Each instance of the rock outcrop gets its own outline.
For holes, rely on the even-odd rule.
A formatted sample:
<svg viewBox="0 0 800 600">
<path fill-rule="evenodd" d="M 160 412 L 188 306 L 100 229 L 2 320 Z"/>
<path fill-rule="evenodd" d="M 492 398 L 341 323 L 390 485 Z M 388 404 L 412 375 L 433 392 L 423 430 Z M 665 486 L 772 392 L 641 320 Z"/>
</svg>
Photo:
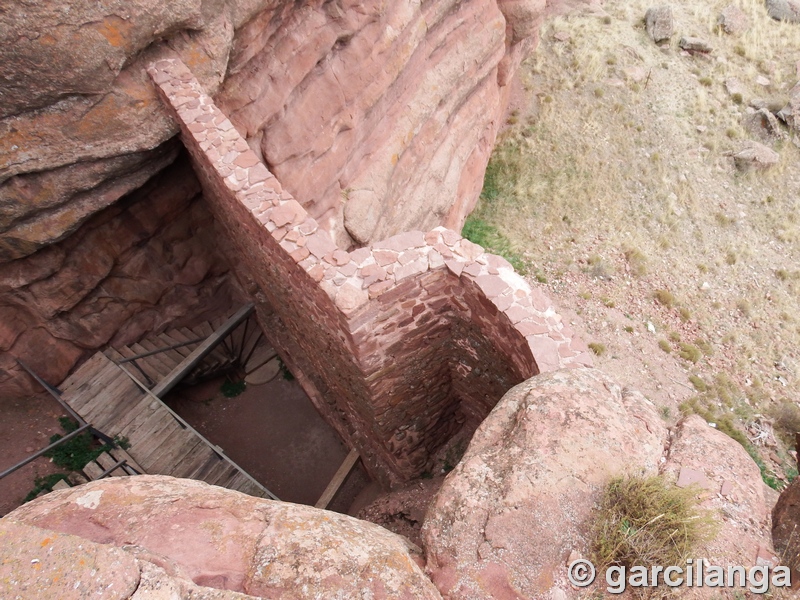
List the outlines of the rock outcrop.
<svg viewBox="0 0 800 600">
<path fill-rule="evenodd" d="M 757 466 L 739 444 L 697 416 L 687 417 L 670 433 L 650 403 L 641 394 L 624 389 L 596 370 L 580 369 L 541 375 L 512 388 L 478 429 L 462 461 L 446 479 L 427 514 L 421 535 L 428 557 L 427 570 L 444 597 L 452 600 L 581 598 L 568 583 L 566 564 L 575 557 L 590 557 L 593 510 L 605 485 L 616 475 L 658 472 L 681 487 L 690 481 L 699 482 L 703 509 L 708 509 L 718 524 L 716 536 L 696 552 L 707 561 L 718 566 L 769 564 L 777 567 L 777 558 L 770 545 L 770 498 Z M 680 590 L 680 597 L 719 598 L 718 589 Z M 606 586 L 599 572 L 595 586 L 582 593 L 593 593 Z"/>
<path fill-rule="evenodd" d="M 384 238 L 408 229 L 427 229 L 443 224 L 458 230 L 479 195 L 483 174 L 502 117 L 513 72 L 538 41 L 538 25 L 549 14 L 579 5 L 579 0 L 469 0 L 333 2 L 318 0 L 284 3 L 267 0 L 183 0 L 172 2 L 105 2 L 16 4 L 0 14 L 0 78 L 4 83 L 0 104 L 0 285 L 0 350 L 9 354 L 0 365 L 0 386 L 11 395 L 34 391 L 31 381 L 14 379 L 19 372 L 11 357 L 30 357 L 32 347 L 43 347 L 43 375 L 56 384 L 87 350 L 101 347 L 129 318 L 136 322 L 125 330 L 143 332 L 180 314 L 181 303 L 153 302 L 161 275 L 140 273 L 130 279 L 142 283 L 146 299 L 131 298 L 130 282 L 116 257 L 94 247 L 88 235 L 120 199 L 143 199 L 158 186 L 183 188 L 184 181 L 153 178 L 176 158 L 176 128 L 145 73 L 145 66 L 160 58 L 179 57 L 194 73 L 205 90 L 216 97 L 253 148 L 306 209 L 344 248 Z M 153 252 L 144 270 L 167 271 L 172 257 Z M 87 271 L 74 281 L 69 252 L 79 245 L 86 256 L 74 259 Z M 102 304 L 89 313 L 87 300 L 102 286 Z M 193 310 L 212 310 L 218 303 L 191 300 Z M 122 214 L 118 227 L 133 227 Z"/>
<path fill-rule="evenodd" d="M 369 597 L 378 599 L 437 600 L 441 596 L 419 567 L 420 551 L 406 540 L 375 525 L 337 514 L 300 505 L 263 500 L 195 481 L 158 476 L 138 476 L 134 478 L 112 478 L 53 493 L 15 510 L 0 521 L 0 543 L 13 550 L 13 538 L 18 522 L 35 527 L 33 543 L 23 544 L 26 554 L 2 553 L 6 556 L 20 556 L 19 562 L 6 561 L 0 570 L 6 576 L 25 568 L 33 570 L 40 597 L 69 598 L 56 593 L 65 583 L 46 576 L 64 572 L 66 581 L 85 587 L 118 582 L 112 590 L 95 597 L 122 599 L 139 578 L 137 565 L 150 563 L 167 575 L 171 586 L 188 584 L 270 598 L 332 598 Z M 102 573 L 93 575 L 78 568 L 83 553 L 93 554 L 94 544 L 86 544 L 71 566 L 67 549 L 77 547 L 76 538 L 103 545 L 97 567 Z M 14 577 L 0 576 L 0 586 L 7 586 L 5 597 L 17 597 Z M 47 550 L 46 538 L 59 545 L 55 551 Z M 28 564 L 37 557 L 39 567 Z M 159 571 L 149 573 L 158 580 Z"/>
<path fill-rule="evenodd" d="M 645 26 L 648 36 L 656 43 L 668 42 L 674 34 L 674 21 L 672 8 L 668 5 L 661 5 L 663 6 L 652 7 L 647 10 L 645 17 Z"/>
<path fill-rule="evenodd" d="M 778 164 L 780 160 L 780 155 L 775 151 L 761 143 L 749 140 L 743 149 L 733 154 L 734 163 L 737 169 L 744 172 L 764 170 L 768 169 Z"/>
<path fill-rule="evenodd" d="M 534 377 L 510 390 L 478 429 L 464 457 L 446 480 L 429 511 L 422 531 L 428 558 L 428 571 L 444 597 L 455 599 L 482 598 L 544 598 L 566 581 L 564 563 L 572 550 L 585 553 L 592 508 L 606 483 L 615 476 L 642 469 L 656 473 L 668 433 L 653 408 L 640 394 L 625 391 L 598 370 L 578 369 Z"/>
<path fill-rule="evenodd" d="M 742 446 L 723 433 L 712 427 L 701 417 L 692 414 L 677 425 L 663 472 L 673 476 L 678 483 L 693 482 L 707 491 L 702 495 L 701 508 L 709 510 L 717 521 L 718 529 L 714 538 L 697 551 L 697 555 L 702 557 L 711 564 L 726 567 L 736 565 L 753 566 L 761 563 L 774 567 L 778 565 L 777 556 L 772 552 L 770 511 L 776 494 L 764 484 L 758 467 Z M 707 588 L 695 592 L 694 597 L 711 599 L 719 597 L 719 590 Z"/>
<path fill-rule="evenodd" d="M 800 4 L 793 0 L 766 0 L 767 11 L 770 17 L 774 19 L 796 23 L 800 23 Z"/>
<path fill-rule="evenodd" d="M 147 0 L 99 3 L 81 2 L 66 9 L 57 3 L 14 4 L 0 15 L 0 77 L 4 82 L 0 113 L 0 260 L 18 259 L 68 235 L 93 214 L 140 186 L 169 162 L 173 148 L 166 142 L 178 131 L 156 98 L 143 67 L 157 58 L 177 55 L 189 66 L 209 93 L 216 94 L 258 151 L 297 198 L 342 239 L 366 242 L 408 229 L 460 223 L 476 199 L 505 104 L 507 83 L 520 62 L 535 44 L 540 21 L 562 5 L 529 0 L 503 0 L 368 2 L 185 0 L 167 3 Z"/>
<path fill-rule="evenodd" d="M 6 397 L 20 397 L 43 390 L 15 363 L 18 357 L 54 385 L 64 379 L 77 361 L 95 349 L 110 343 L 122 345 L 134 341 L 147 332 L 164 328 L 169 324 L 181 325 L 229 310 L 235 293 L 224 258 L 217 251 L 223 242 L 216 233 L 213 219 L 200 195 L 200 187 L 185 156 L 136 192 L 92 217 L 68 238 L 25 258 L 0 265 L 0 387 Z"/>
<path fill-rule="evenodd" d="M 775 549 L 783 558 L 784 562 L 792 568 L 792 580 L 800 590 L 800 479 L 796 479 L 788 488 L 784 489 L 772 511 L 772 538 Z"/>
</svg>

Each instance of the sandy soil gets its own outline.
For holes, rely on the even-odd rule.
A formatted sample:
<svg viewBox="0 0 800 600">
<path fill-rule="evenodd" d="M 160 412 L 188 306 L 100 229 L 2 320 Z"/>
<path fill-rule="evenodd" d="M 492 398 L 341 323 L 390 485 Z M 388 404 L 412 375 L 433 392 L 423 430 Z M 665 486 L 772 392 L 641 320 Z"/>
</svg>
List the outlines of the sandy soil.
<svg viewBox="0 0 800 600">
<path fill-rule="evenodd" d="M 248 385 L 243 393 L 233 398 L 225 398 L 219 389 L 225 379 L 216 379 L 197 386 L 177 390 L 165 399 L 169 405 L 209 440 L 218 445 L 238 464 L 282 500 L 297 503 L 314 505 L 349 452 L 336 433 L 320 416 L 296 380 L 288 381 L 280 375 L 265 385 Z M 335 497 L 329 509 L 345 513 L 357 495 L 370 482 L 359 462 Z"/>
<path fill-rule="evenodd" d="M 48 445 L 50 437 L 56 433 L 63 433 L 58 420 L 62 413 L 61 407 L 46 394 L 23 399 L 0 398 L 0 413 L 3 417 L 0 421 L 0 470 L 4 470 L 14 465 L 36 451 Z M 35 478 L 61 471 L 47 458 L 41 457 L 19 470 L 0 480 L 0 516 L 4 515 L 20 505 L 24 497 L 33 489 Z"/>
</svg>

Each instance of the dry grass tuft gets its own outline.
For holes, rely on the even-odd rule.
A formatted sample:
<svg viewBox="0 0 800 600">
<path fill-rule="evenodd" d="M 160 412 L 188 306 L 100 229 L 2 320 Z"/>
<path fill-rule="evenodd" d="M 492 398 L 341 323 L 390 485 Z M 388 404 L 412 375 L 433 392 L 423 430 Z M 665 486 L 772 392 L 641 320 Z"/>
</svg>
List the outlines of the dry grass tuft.
<svg viewBox="0 0 800 600">
<path fill-rule="evenodd" d="M 611 564 L 629 568 L 634 566 L 675 565 L 683 564 L 699 545 L 713 538 L 716 532 L 716 523 L 711 513 L 698 509 L 697 490 L 691 487 L 680 489 L 660 476 L 632 476 L 613 479 L 608 485 L 601 501 L 595 524 L 593 544 L 593 560 L 600 573 Z"/>
</svg>

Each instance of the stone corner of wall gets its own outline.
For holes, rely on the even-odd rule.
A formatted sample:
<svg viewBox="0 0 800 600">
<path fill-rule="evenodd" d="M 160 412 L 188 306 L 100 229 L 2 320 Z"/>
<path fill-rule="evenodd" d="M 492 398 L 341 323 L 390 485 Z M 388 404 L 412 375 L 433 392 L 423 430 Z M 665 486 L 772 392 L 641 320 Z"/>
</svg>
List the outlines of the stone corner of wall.
<svg viewBox="0 0 800 600">
<path fill-rule="evenodd" d="M 346 321 L 366 323 L 363 314 L 374 310 L 373 303 L 391 293 L 411 292 L 415 281 L 429 273 L 441 272 L 453 277 L 467 294 L 482 297 L 494 306 L 497 316 L 502 314 L 527 346 L 540 372 L 573 366 L 592 366 L 592 358 L 585 344 L 561 319 L 552 301 L 537 287 L 533 287 L 504 259 L 444 227 L 437 227 L 428 232 L 407 231 L 349 252 L 339 248 L 330 236 L 280 184 L 252 151 L 244 139 L 204 92 L 188 68 L 178 59 L 161 59 L 148 66 L 148 72 L 178 117 L 186 145 L 201 153 L 208 180 L 220 182 L 228 202 L 238 213 L 251 216 L 249 227 L 263 231 L 331 300 Z"/>
</svg>

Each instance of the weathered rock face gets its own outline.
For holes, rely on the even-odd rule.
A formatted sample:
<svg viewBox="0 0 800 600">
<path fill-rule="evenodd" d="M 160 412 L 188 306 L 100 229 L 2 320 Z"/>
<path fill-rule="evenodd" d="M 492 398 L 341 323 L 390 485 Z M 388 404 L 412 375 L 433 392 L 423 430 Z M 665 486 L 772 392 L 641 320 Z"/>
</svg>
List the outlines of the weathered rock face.
<svg viewBox="0 0 800 600">
<path fill-rule="evenodd" d="M 697 551 L 697 556 L 702 556 L 712 564 L 725 567 L 739 565 L 749 568 L 757 564 L 768 564 L 774 568 L 778 563 L 772 550 L 770 513 L 774 492 L 763 483 L 759 469 L 741 445 L 714 428 L 699 416 L 693 415 L 678 423 L 663 472 L 673 475 L 678 481 L 696 479 L 700 487 L 705 489 L 700 506 L 716 517 L 718 530 L 714 538 Z M 719 590 L 707 588 L 693 591 L 692 598 L 719 598 Z"/>
<path fill-rule="evenodd" d="M 258 499 L 196 481 L 157 476 L 138 476 L 134 478 L 112 478 L 53 493 L 11 512 L 1 523 L 11 520 L 113 546 L 132 546 L 139 560 L 150 562 L 177 579 L 188 579 L 198 585 L 270 598 L 343 598 L 358 597 L 435 600 L 441 597 L 417 564 L 420 552 L 405 539 L 374 525 L 342 515 L 303 506 Z"/>
<path fill-rule="evenodd" d="M 652 407 L 640 394 L 624 391 L 604 374 L 588 368 L 537 376 L 511 389 L 478 429 L 463 459 L 446 480 L 427 515 L 422 532 L 428 559 L 428 570 L 444 597 L 453 599 L 482 598 L 546 598 L 565 576 L 563 564 L 572 550 L 585 552 L 591 509 L 609 478 L 641 469 L 656 473 L 668 433 Z"/>
<path fill-rule="evenodd" d="M 146 298 L 136 296 L 113 251 L 97 250 L 81 225 L 143 186 L 175 159 L 179 145 L 173 138 L 178 129 L 158 99 L 144 69 L 157 58 L 180 56 L 209 93 L 216 95 L 250 143 L 292 193 L 343 247 L 386 237 L 407 229 L 427 229 L 443 223 L 458 230 L 476 200 L 505 103 L 509 78 L 537 40 L 538 25 L 547 14 L 580 4 L 580 0 L 452 0 L 384 2 L 240 0 L 114 1 L 101 3 L 13 3 L 0 17 L 0 78 L 4 83 L 0 106 L 0 266 L 1 311 L 0 350 L 25 359 L 39 346 L 45 375 L 54 381 L 61 379 L 86 349 L 105 343 L 127 317 L 142 334 L 144 322 L 163 322 L 179 311 L 152 310 L 158 286 L 145 271 L 133 277 Z M 8 354 L 0 366 L 0 387 L 12 394 L 30 391 L 26 383 L 5 385 L 16 366 Z M 153 249 L 146 270 L 173 259 Z M 84 301 L 103 282 L 102 307 Z M 137 228 L 121 219 L 116 226 Z"/>
<path fill-rule="evenodd" d="M 427 514 L 422 531 L 430 575 L 444 597 L 451 600 L 580 598 L 606 587 L 600 572 L 594 587 L 578 592 L 568 584 L 566 564 L 571 555 L 591 557 L 590 536 L 593 524 L 593 508 L 611 477 L 625 474 L 660 473 L 680 486 L 687 477 L 700 482 L 702 507 L 710 510 L 719 527 L 714 539 L 697 550 L 697 555 L 717 566 L 778 564 L 770 545 L 770 499 L 757 466 L 739 444 L 694 415 L 683 420 L 669 433 L 651 404 L 638 393 L 620 389 L 612 380 L 597 371 L 583 369 L 537 376 L 510 390 L 476 432 L 462 461 L 447 478 Z M 719 598 L 719 589 L 680 590 L 681 598 Z"/>
<path fill-rule="evenodd" d="M 174 158 L 174 147 L 163 145 L 177 130 L 163 111 L 142 68 L 151 59 L 171 51 L 183 56 L 211 90 L 216 90 L 223 78 L 234 27 L 247 21 L 266 1 L 233 2 L 190 0 L 169 3 L 141 0 L 131 2 L 13 3 L 0 16 L 0 77 L 4 82 L 4 93 L 0 102 L 0 262 L 20 258 L 71 233 L 90 216 L 141 185 Z"/>
<path fill-rule="evenodd" d="M 662 5 L 648 9 L 645 16 L 645 22 L 646 30 L 649 36 L 654 42 L 659 43 L 670 40 L 674 33 L 674 21 L 672 9 L 669 5 Z"/>
<path fill-rule="evenodd" d="M 144 74 L 144 66 L 158 58 L 178 54 L 211 94 L 218 92 L 223 105 L 284 183 L 342 241 L 368 242 L 407 229 L 459 224 L 475 201 L 505 102 L 504 89 L 519 62 L 535 43 L 540 20 L 562 4 L 531 0 L 502 0 L 369 2 L 187 0 L 165 3 L 152 0 L 115 1 L 103 3 L 15 3 L 0 15 L 0 77 L 5 82 L 0 107 L 0 261 L 19 258 L 74 231 L 80 223 L 140 185 L 169 162 L 172 150 L 162 145 L 176 132 Z"/>
<path fill-rule="evenodd" d="M 0 386 L 5 397 L 19 397 L 42 389 L 22 372 L 15 359 L 23 360 L 49 382 L 58 384 L 83 355 L 110 342 L 126 344 L 147 332 L 184 319 L 203 320 L 208 315 L 225 310 L 232 304 L 227 265 L 215 250 L 219 242 L 211 215 L 199 195 L 200 187 L 185 157 L 126 199 L 94 216 L 69 238 L 41 250 L 28 257 L 0 265 Z"/>
<path fill-rule="evenodd" d="M 796 479 L 791 485 L 782 492 L 772 512 L 772 537 L 775 549 L 784 557 L 784 563 L 792 567 L 792 581 L 796 583 L 795 587 L 800 588 L 800 479 Z"/>
</svg>

